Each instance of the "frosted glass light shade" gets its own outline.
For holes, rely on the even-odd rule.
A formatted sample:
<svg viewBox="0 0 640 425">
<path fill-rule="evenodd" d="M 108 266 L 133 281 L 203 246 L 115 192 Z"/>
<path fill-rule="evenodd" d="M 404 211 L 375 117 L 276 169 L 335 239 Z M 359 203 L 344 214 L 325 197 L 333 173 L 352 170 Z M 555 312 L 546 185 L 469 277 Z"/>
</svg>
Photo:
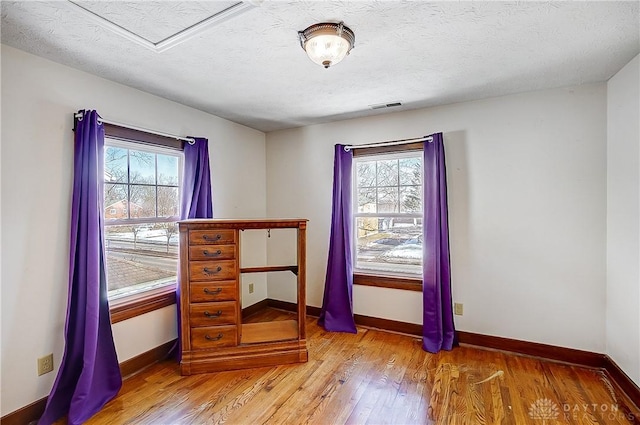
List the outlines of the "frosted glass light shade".
<svg viewBox="0 0 640 425">
<path fill-rule="evenodd" d="M 327 68 L 340 62 L 350 51 L 354 47 L 355 37 L 354 33 L 342 23 L 321 23 L 312 25 L 303 31 L 299 31 L 300 42 L 302 47 L 312 61 Z"/>
</svg>

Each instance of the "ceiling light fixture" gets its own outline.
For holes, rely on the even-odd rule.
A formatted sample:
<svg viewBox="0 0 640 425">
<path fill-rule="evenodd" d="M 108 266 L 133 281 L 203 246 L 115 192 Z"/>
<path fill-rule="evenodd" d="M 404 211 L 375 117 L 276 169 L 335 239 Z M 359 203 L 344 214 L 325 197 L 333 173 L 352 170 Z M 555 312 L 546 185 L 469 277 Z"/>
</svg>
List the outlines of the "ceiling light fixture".
<svg viewBox="0 0 640 425">
<path fill-rule="evenodd" d="M 344 25 L 343 22 L 337 23 L 330 23 L 326 22 L 312 25 L 298 33 L 302 47 L 312 61 L 327 68 L 342 61 L 354 46 L 355 40 L 355 36 L 352 30 Z"/>
</svg>

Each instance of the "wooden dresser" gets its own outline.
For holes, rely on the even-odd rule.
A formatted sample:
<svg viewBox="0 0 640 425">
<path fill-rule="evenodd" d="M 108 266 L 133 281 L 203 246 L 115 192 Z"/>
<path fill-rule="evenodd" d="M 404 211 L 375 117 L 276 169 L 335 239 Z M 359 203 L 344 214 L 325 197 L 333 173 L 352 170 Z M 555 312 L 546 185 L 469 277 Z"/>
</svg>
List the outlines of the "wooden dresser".
<svg viewBox="0 0 640 425">
<path fill-rule="evenodd" d="M 307 219 L 230 220 L 208 219 L 179 221 L 180 245 L 180 317 L 182 356 L 180 365 L 182 375 L 283 364 L 306 362 L 308 357 L 305 326 L 306 230 Z M 240 279 L 240 273 L 272 272 L 270 271 L 290 271 L 297 275 L 297 319 L 293 320 L 243 324 Z M 297 228 L 297 264 L 293 265 L 241 268 L 240 247 L 240 231 L 252 229 L 277 229 L 282 228 Z"/>
</svg>

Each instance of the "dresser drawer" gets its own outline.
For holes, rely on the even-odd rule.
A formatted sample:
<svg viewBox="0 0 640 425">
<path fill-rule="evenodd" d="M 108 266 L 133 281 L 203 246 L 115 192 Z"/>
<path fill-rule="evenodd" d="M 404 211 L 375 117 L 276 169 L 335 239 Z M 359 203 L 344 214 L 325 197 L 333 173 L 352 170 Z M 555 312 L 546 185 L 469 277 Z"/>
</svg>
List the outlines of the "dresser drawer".
<svg viewBox="0 0 640 425">
<path fill-rule="evenodd" d="M 236 259 L 236 245 L 196 245 L 189 247 L 189 256 L 190 260 L 215 260 Z"/>
<path fill-rule="evenodd" d="M 193 303 L 220 301 L 231 301 L 236 300 L 238 296 L 237 285 L 236 280 L 231 281 L 201 282 L 192 282 L 190 285 L 190 301 Z"/>
<path fill-rule="evenodd" d="M 236 240 L 234 230 L 191 230 L 189 233 L 189 244 L 192 245 L 225 244 L 235 244 Z"/>
<path fill-rule="evenodd" d="M 196 350 L 233 346 L 237 345 L 237 326 L 213 326 L 209 327 L 191 328 L 191 347 Z"/>
<path fill-rule="evenodd" d="M 236 260 L 225 260 L 223 261 L 190 261 L 189 266 L 190 280 L 196 281 L 227 280 L 236 279 Z"/>
<path fill-rule="evenodd" d="M 230 302 L 195 303 L 190 306 L 190 326 L 195 327 L 229 325 L 236 324 L 237 314 L 236 301 L 232 301 Z"/>
</svg>

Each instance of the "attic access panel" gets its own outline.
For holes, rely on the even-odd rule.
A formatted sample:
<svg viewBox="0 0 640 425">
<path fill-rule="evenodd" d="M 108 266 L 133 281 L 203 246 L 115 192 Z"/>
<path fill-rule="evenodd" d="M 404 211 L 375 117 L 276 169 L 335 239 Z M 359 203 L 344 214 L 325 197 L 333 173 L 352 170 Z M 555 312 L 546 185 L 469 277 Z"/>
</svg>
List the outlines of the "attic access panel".
<svg viewBox="0 0 640 425">
<path fill-rule="evenodd" d="M 201 1 L 179 2 L 175 1 L 119 2 L 89 1 L 69 1 L 70 5 L 101 26 L 114 32 L 134 42 L 157 52 L 161 52 L 189 39 L 197 34 L 214 25 L 253 7 L 250 3 L 235 1 L 225 1 L 205 2 Z"/>
</svg>

